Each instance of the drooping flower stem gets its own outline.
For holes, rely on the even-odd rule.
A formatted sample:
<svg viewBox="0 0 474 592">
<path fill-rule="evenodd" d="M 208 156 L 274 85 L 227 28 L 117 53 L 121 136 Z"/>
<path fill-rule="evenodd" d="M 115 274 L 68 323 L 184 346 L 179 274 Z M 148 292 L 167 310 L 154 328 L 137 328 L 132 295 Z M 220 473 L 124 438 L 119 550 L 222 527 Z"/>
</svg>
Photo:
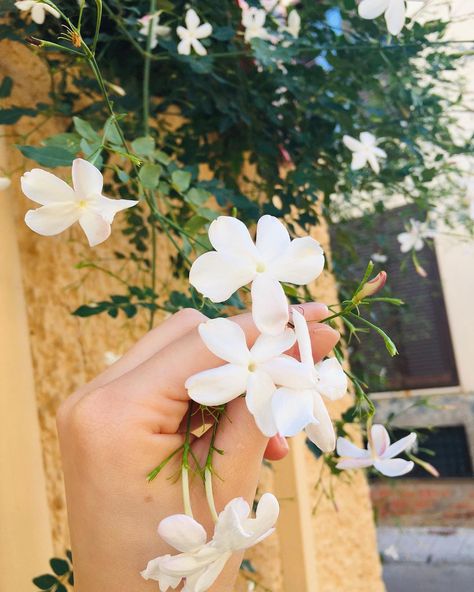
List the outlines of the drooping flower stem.
<svg viewBox="0 0 474 592">
<path fill-rule="evenodd" d="M 225 405 L 215 410 L 214 425 L 213 423 L 211 438 L 208 453 L 206 460 L 204 474 L 204 478 L 206 497 L 212 518 L 217 523 L 218 517 L 213 493 L 212 476 L 214 472 L 212 462 L 214 452 L 218 452 L 219 454 L 223 454 L 223 452 L 215 447 L 215 441 L 219 425 L 219 422 L 225 410 Z"/>
<path fill-rule="evenodd" d="M 211 469 L 206 467 L 204 475 L 205 485 L 206 497 L 210 511 L 212 517 L 214 522 L 216 523 L 218 519 L 218 515 L 215 504 L 214 495 L 213 496 L 212 474 Z"/>
<path fill-rule="evenodd" d="M 181 473 L 183 502 L 184 510 L 185 514 L 192 518 L 193 514 L 191 505 L 189 481 L 189 467 L 190 441 L 191 427 L 192 409 L 190 405 L 188 412 L 185 438 L 183 446 L 182 465 Z"/>
</svg>

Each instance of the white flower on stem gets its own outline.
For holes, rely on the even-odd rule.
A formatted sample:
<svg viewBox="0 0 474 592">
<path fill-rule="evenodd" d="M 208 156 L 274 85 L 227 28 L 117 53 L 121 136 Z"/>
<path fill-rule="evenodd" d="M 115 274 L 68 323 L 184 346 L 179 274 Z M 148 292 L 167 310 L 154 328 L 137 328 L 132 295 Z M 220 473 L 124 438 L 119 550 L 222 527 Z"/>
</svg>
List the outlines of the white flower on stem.
<svg viewBox="0 0 474 592">
<path fill-rule="evenodd" d="M 209 239 L 215 250 L 204 254 L 197 258 L 190 271 L 190 283 L 200 292 L 214 302 L 224 302 L 238 289 L 252 282 L 252 312 L 254 321 L 260 332 L 277 335 L 283 331 L 289 319 L 289 311 L 286 297 L 280 282 L 286 282 L 299 285 L 306 285 L 318 277 L 324 268 L 324 255 L 319 243 L 309 236 L 292 240 L 283 224 L 274 216 L 264 215 L 257 223 L 256 244 L 252 240 L 248 230 L 242 222 L 233 217 L 221 216 L 211 223 L 209 230 Z"/>
<path fill-rule="evenodd" d="M 0 191 L 3 191 L 10 187 L 11 183 L 11 179 L 8 177 L 0 177 Z"/>
<path fill-rule="evenodd" d="M 78 221 L 86 235 L 90 246 L 94 246 L 106 240 L 111 232 L 111 225 L 117 212 L 136 205 L 137 201 L 120 199 L 116 200 L 108 198 L 102 195 L 103 185 L 103 177 L 100 171 L 92 164 L 82 159 L 75 159 L 72 166 L 73 188 L 58 177 L 41 169 L 34 169 L 24 174 L 21 179 L 21 186 L 24 193 L 28 198 L 43 206 L 35 210 L 29 210 L 25 216 L 25 222 L 30 229 L 44 236 L 50 236 L 59 234 Z"/>
<path fill-rule="evenodd" d="M 293 318 L 301 362 L 305 367 L 310 381 L 309 386 L 302 389 L 288 388 L 278 388 L 272 399 L 272 410 L 277 429 L 280 434 L 294 435 L 303 429 L 312 442 L 318 446 L 324 453 L 334 450 L 336 441 L 333 425 L 322 397 L 332 400 L 338 400 L 347 393 L 347 378 L 342 367 L 336 358 L 329 358 L 315 365 L 313 359 L 310 335 L 306 321 L 301 313 L 293 308 Z"/>
<path fill-rule="evenodd" d="M 287 32 L 295 38 L 298 38 L 300 33 L 301 27 L 301 18 L 298 12 L 294 8 L 288 16 L 287 26 L 282 29 Z"/>
<path fill-rule="evenodd" d="M 175 555 L 165 555 L 152 560 L 141 574 L 145 579 L 159 581 L 160 592 L 166 592 L 169 588 L 176 589 L 184 578 L 183 592 L 204 592 L 210 588 L 216 580 L 233 553 L 247 549 L 261 541 L 273 533 L 279 512 L 278 500 L 271 493 L 265 493 L 258 502 L 255 518 L 249 518 L 250 510 L 248 503 L 241 498 L 233 498 L 219 515 L 215 528 L 213 537 L 208 543 L 206 531 L 196 520 L 186 515 L 174 515 L 163 519 L 158 528 L 158 532 L 162 539 L 181 553 Z"/>
<path fill-rule="evenodd" d="M 398 234 L 397 239 L 400 244 L 400 249 L 402 253 L 406 253 L 412 250 L 418 251 L 422 250 L 424 246 L 424 242 L 426 238 L 433 238 L 435 235 L 435 230 L 428 228 L 427 222 L 421 222 L 411 218 L 409 222 L 410 226 L 409 229 L 405 232 Z"/>
<path fill-rule="evenodd" d="M 254 38 L 269 39 L 270 36 L 265 28 L 265 24 L 267 13 L 264 9 L 260 9 L 255 7 L 251 7 L 242 10 L 242 15 L 241 22 L 244 29 L 244 36 L 246 43 L 250 42 Z"/>
<path fill-rule="evenodd" d="M 386 158 L 387 156 L 385 151 L 377 147 L 377 140 L 375 136 L 368 132 L 362 132 L 359 137 L 359 140 L 348 135 L 343 135 L 343 141 L 346 147 L 350 149 L 353 153 L 351 168 L 353 170 L 358 170 L 369 164 L 377 175 L 380 171 L 380 166 L 377 158 Z"/>
<path fill-rule="evenodd" d="M 15 1 L 15 5 L 20 11 L 31 12 L 32 19 L 35 23 L 40 25 L 44 23 L 47 12 L 56 18 L 59 18 L 60 16 L 59 12 L 55 9 L 47 4 L 34 0 L 20 0 L 16 2 Z"/>
<path fill-rule="evenodd" d="M 186 14 L 185 19 L 186 27 L 178 26 L 176 30 L 177 34 L 181 40 L 178 45 L 177 50 L 179 54 L 186 55 L 190 55 L 192 47 L 198 55 L 203 56 L 207 54 L 207 50 L 199 40 L 209 37 L 212 33 L 212 26 L 208 23 L 200 24 L 200 19 L 194 9 L 189 9 Z"/>
<path fill-rule="evenodd" d="M 369 440 L 367 449 L 361 449 L 345 438 L 339 437 L 337 441 L 337 454 L 342 458 L 336 466 L 339 470 L 363 468 L 372 466 L 385 476 L 392 477 L 404 475 L 413 469 L 415 463 L 402 459 L 394 458 L 406 449 L 412 448 L 416 440 L 416 434 L 412 433 L 396 442 L 391 445 L 389 434 L 383 425 L 379 424 L 374 424 L 371 428 L 371 439 L 373 446 L 373 450 Z"/>
<path fill-rule="evenodd" d="M 267 436 L 274 436 L 278 430 L 272 413 L 272 399 L 276 391 L 276 384 L 296 388 L 304 388 L 310 385 L 309 378 L 303 365 L 295 359 L 282 354 L 294 345 L 296 339 L 294 331 L 288 328 L 278 335 L 260 334 L 251 349 L 248 348 L 244 332 L 238 324 L 228 319 L 218 318 L 207 321 L 199 326 L 199 333 L 208 349 L 227 364 L 195 374 L 186 381 L 185 385 L 191 399 L 203 405 L 215 406 L 224 404 L 246 393 L 246 404 L 253 415 L 260 430 Z M 281 435 L 295 435 L 280 430 Z M 311 413 L 306 423 L 313 418 Z"/>
<path fill-rule="evenodd" d="M 148 14 L 137 20 L 141 25 L 139 32 L 140 35 L 147 38 L 150 33 L 151 28 L 151 43 L 150 48 L 154 49 L 157 47 L 160 37 L 168 37 L 171 32 L 170 26 L 160 25 L 160 19 L 161 11 L 154 14 Z"/>
<path fill-rule="evenodd" d="M 405 25 L 406 17 L 406 0 L 362 0 L 358 7 L 359 15 L 363 18 L 369 20 L 375 19 L 384 14 L 389 33 L 395 36 L 399 34 Z M 419 2 L 424 0 L 415 0 Z"/>
</svg>

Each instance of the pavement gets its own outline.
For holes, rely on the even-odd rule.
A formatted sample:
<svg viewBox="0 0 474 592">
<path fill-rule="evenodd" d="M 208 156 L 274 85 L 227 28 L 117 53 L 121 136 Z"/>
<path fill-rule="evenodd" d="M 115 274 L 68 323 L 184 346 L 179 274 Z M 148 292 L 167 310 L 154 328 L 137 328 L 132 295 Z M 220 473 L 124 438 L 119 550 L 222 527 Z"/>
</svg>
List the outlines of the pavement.
<svg viewBox="0 0 474 592">
<path fill-rule="evenodd" d="M 465 528 L 425 527 L 421 528 L 387 527 L 379 527 L 377 532 L 379 549 L 384 563 L 384 579 L 388 592 L 474 592 L 474 529 Z"/>
</svg>

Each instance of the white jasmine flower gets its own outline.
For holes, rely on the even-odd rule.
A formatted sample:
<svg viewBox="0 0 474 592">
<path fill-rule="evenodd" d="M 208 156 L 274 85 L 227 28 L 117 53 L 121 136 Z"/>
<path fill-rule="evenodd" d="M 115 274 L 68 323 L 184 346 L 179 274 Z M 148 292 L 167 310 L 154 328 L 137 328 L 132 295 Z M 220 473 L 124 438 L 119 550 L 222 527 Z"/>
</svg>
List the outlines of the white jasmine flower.
<svg viewBox="0 0 474 592">
<path fill-rule="evenodd" d="M 159 37 L 165 37 L 169 36 L 171 32 L 171 27 L 159 24 L 161 13 L 160 11 L 154 14 L 148 14 L 137 20 L 141 25 L 139 32 L 140 35 L 147 38 L 151 28 L 151 43 L 150 48 L 153 49 L 158 45 Z"/>
<path fill-rule="evenodd" d="M 371 255 L 371 259 L 376 262 L 379 263 L 386 263 L 388 259 L 387 255 L 384 254 L 379 252 L 376 252 Z"/>
<path fill-rule="evenodd" d="M 424 245 L 424 239 L 429 238 L 433 238 L 435 234 L 434 230 L 428 228 L 427 224 L 414 219 L 409 219 L 410 227 L 406 232 L 400 233 L 397 237 L 398 242 L 400 243 L 400 249 L 403 254 L 412 250 L 419 251 L 423 249 Z"/>
<path fill-rule="evenodd" d="M 301 27 L 301 18 L 298 12 L 294 8 L 289 14 L 288 19 L 287 26 L 283 29 L 295 38 L 298 38 L 300 33 Z"/>
<path fill-rule="evenodd" d="M 384 558 L 385 557 L 387 557 L 395 561 L 399 561 L 400 557 L 398 550 L 394 544 L 392 544 L 383 551 Z"/>
<path fill-rule="evenodd" d="M 20 0 L 16 2 L 15 1 L 15 5 L 20 11 L 31 12 L 31 16 L 33 21 L 37 24 L 43 24 L 45 20 L 46 14 L 47 12 L 56 18 L 59 18 L 60 16 L 59 12 L 55 9 L 47 4 L 34 0 Z"/>
<path fill-rule="evenodd" d="M 304 366 L 293 358 L 282 354 L 293 346 L 296 339 L 294 331 L 288 328 L 278 335 L 260 334 L 250 351 L 246 343 L 245 333 L 237 323 L 223 318 L 216 318 L 199 325 L 199 333 L 208 349 L 227 364 L 195 374 L 186 381 L 185 385 L 191 399 L 203 405 L 214 406 L 224 404 L 246 393 L 246 402 L 249 410 L 254 416 L 259 429 L 268 437 L 275 435 L 278 430 L 273 418 L 272 405 L 272 398 L 276 391 L 276 384 L 297 388 L 309 387 L 311 383 Z M 281 435 L 294 435 L 283 431 Z M 306 423 L 313 418 L 311 413 Z"/>
<path fill-rule="evenodd" d="M 398 35 L 404 27 L 406 18 L 406 0 L 362 0 L 358 8 L 359 14 L 362 18 L 370 20 L 377 18 L 383 14 L 384 14 L 388 31 L 393 35 Z M 424 1 L 422 0 L 414 0 L 417 1 Z"/>
<path fill-rule="evenodd" d="M 26 213 L 25 222 L 33 231 L 45 236 L 57 235 L 78 221 L 86 235 L 90 246 L 94 246 L 106 240 L 110 236 L 112 220 L 117 212 L 136 205 L 136 201 L 120 199 L 116 200 L 108 198 L 102 195 L 103 183 L 103 177 L 99 170 L 90 163 L 82 159 L 75 159 L 72 166 L 73 188 L 56 176 L 41 169 L 34 169 L 24 174 L 21 179 L 22 191 L 28 198 L 43 206 L 35 210 L 30 210 Z"/>
<path fill-rule="evenodd" d="M 11 179 L 8 177 L 0 177 L 0 191 L 3 191 L 10 187 L 11 183 Z"/>
<path fill-rule="evenodd" d="M 212 33 L 212 26 L 208 23 L 200 24 L 200 19 L 194 9 L 189 9 L 185 15 L 186 28 L 182 26 L 178 26 L 176 31 L 181 40 L 177 48 L 178 53 L 184 55 L 190 55 L 192 47 L 198 55 L 202 56 L 207 54 L 207 50 L 199 40 L 209 37 Z"/>
<path fill-rule="evenodd" d="M 234 217 L 222 216 L 211 223 L 209 230 L 209 239 L 215 250 L 201 255 L 192 266 L 189 278 L 192 285 L 205 296 L 214 302 L 223 302 L 242 286 L 252 283 L 252 312 L 255 323 L 260 332 L 277 335 L 283 331 L 289 319 L 288 303 L 280 281 L 301 285 L 306 285 L 318 277 L 324 268 L 324 255 L 319 243 L 310 237 L 299 238 L 292 240 L 283 224 L 273 216 L 265 215 L 258 221 L 255 245 L 245 225 Z"/>
<path fill-rule="evenodd" d="M 245 30 L 244 35 L 245 40 L 248 44 L 253 38 L 269 39 L 269 35 L 265 28 L 265 23 L 267 14 L 265 10 L 254 7 L 242 9 L 242 14 L 241 23 Z"/>
<path fill-rule="evenodd" d="M 293 308 L 293 319 L 301 361 L 307 371 L 310 382 L 309 386 L 303 389 L 285 388 L 278 389 L 272 400 L 272 410 L 278 432 L 282 434 L 295 435 L 303 428 L 312 442 L 318 446 L 323 452 L 329 452 L 333 450 L 336 442 L 334 429 L 329 415 L 322 398 L 323 396 L 331 400 L 336 400 L 344 396 L 347 390 L 347 378 L 341 366 L 336 358 L 329 358 L 315 365 L 313 359 L 310 335 L 306 321 L 301 313 Z"/>
<path fill-rule="evenodd" d="M 373 445 L 373 451 L 369 442 L 367 449 L 361 449 L 345 438 L 339 437 L 337 441 L 337 453 L 342 459 L 336 465 L 338 469 L 355 469 L 373 466 L 377 470 L 385 476 L 392 477 L 404 475 L 413 469 L 415 463 L 403 459 L 393 458 L 405 450 L 412 448 L 416 440 L 416 434 L 412 433 L 391 445 L 388 433 L 384 426 L 380 424 L 374 424 L 371 428 L 371 438 Z"/>
<path fill-rule="evenodd" d="M 141 572 L 142 578 L 158 581 L 161 592 L 165 592 L 170 588 L 175 589 L 185 579 L 184 592 L 204 592 L 210 588 L 219 576 L 232 553 L 249 548 L 271 535 L 274 531 L 279 512 L 278 500 L 271 494 L 266 492 L 258 502 L 255 519 L 249 518 L 251 508 L 243 498 L 233 498 L 219 515 L 211 541 L 207 542 L 206 530 L 197 521 L 186 515 L 173 515 L 162 520 L 158 528 L 158 532 L 162 539 L 181 553 L 174 555 L 165 555 L 150 561 L 145 570 Z"/>
<path fill-rule="evenodd" d="M 377 147 L 376 143 L 377 141 L 375 136 L 368 132 L 362 132 L 359 137 L 360 139 L 358 140 L 348 135 L 343 135 L 343 141 L 347 148 L 348 148 L 353 152 L 353 156 L 351 166 L 351 170 L 358 170 L 369 164 L 377 175 L 380 171 L 380 167 L 378 162 L 378 158 L 386 158 L 387 156 L 385 151 Z"/>
</svg>

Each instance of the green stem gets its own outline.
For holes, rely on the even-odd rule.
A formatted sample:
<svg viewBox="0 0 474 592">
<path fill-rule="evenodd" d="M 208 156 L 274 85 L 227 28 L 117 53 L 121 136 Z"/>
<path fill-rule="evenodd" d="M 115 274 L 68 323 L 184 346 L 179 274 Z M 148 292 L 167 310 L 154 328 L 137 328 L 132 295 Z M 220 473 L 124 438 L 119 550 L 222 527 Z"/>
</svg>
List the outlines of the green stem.
<svg viewBox="0 0 474 592">
<path fill-rule="evenodd" d="M 151 46 L 153 34 L 153 29 L 155 24 L 156 0 L 150 0 L 150 4 L 149 13 L 151 17 L 149 21 L 149 26 L 146 45 L 146 54 L 144 60 L 143 92 L 143 120 L 144 134 L 146 137 L 149 133 L 149 118 L 150 96 L 150 92 L 149 88 L 150 84 L 151 60 Z"/>
<path fill-rule="evenodd" d="M 184 510 L 185 514 L 193 518 L 190 496 L 189 477 L 189 463 L 190 441 L 192 410 L 189 406 L 186 428 L 185 440 L 183 445 L 182 468 L 181 472 L 182 482 L 182 490 Z"/>
<path fill-rule="evenodd" d="M 149 482 L 153 481 L 156 477 L 166 465 L 177 453 L 183 449 L 184 445 L 185 444 L 183 444 L 175 450 L 150 472 L 147 476 L 147 481 Z"/>
<path fill-rule="evenodd" d="M 96 26 L 93 40 L 91 50 L 94 55 L 95 55 L 97 45 L 99 37 L 102 18 L 102 0 L 95 0 L 96 8 Z"/>
</svg>

